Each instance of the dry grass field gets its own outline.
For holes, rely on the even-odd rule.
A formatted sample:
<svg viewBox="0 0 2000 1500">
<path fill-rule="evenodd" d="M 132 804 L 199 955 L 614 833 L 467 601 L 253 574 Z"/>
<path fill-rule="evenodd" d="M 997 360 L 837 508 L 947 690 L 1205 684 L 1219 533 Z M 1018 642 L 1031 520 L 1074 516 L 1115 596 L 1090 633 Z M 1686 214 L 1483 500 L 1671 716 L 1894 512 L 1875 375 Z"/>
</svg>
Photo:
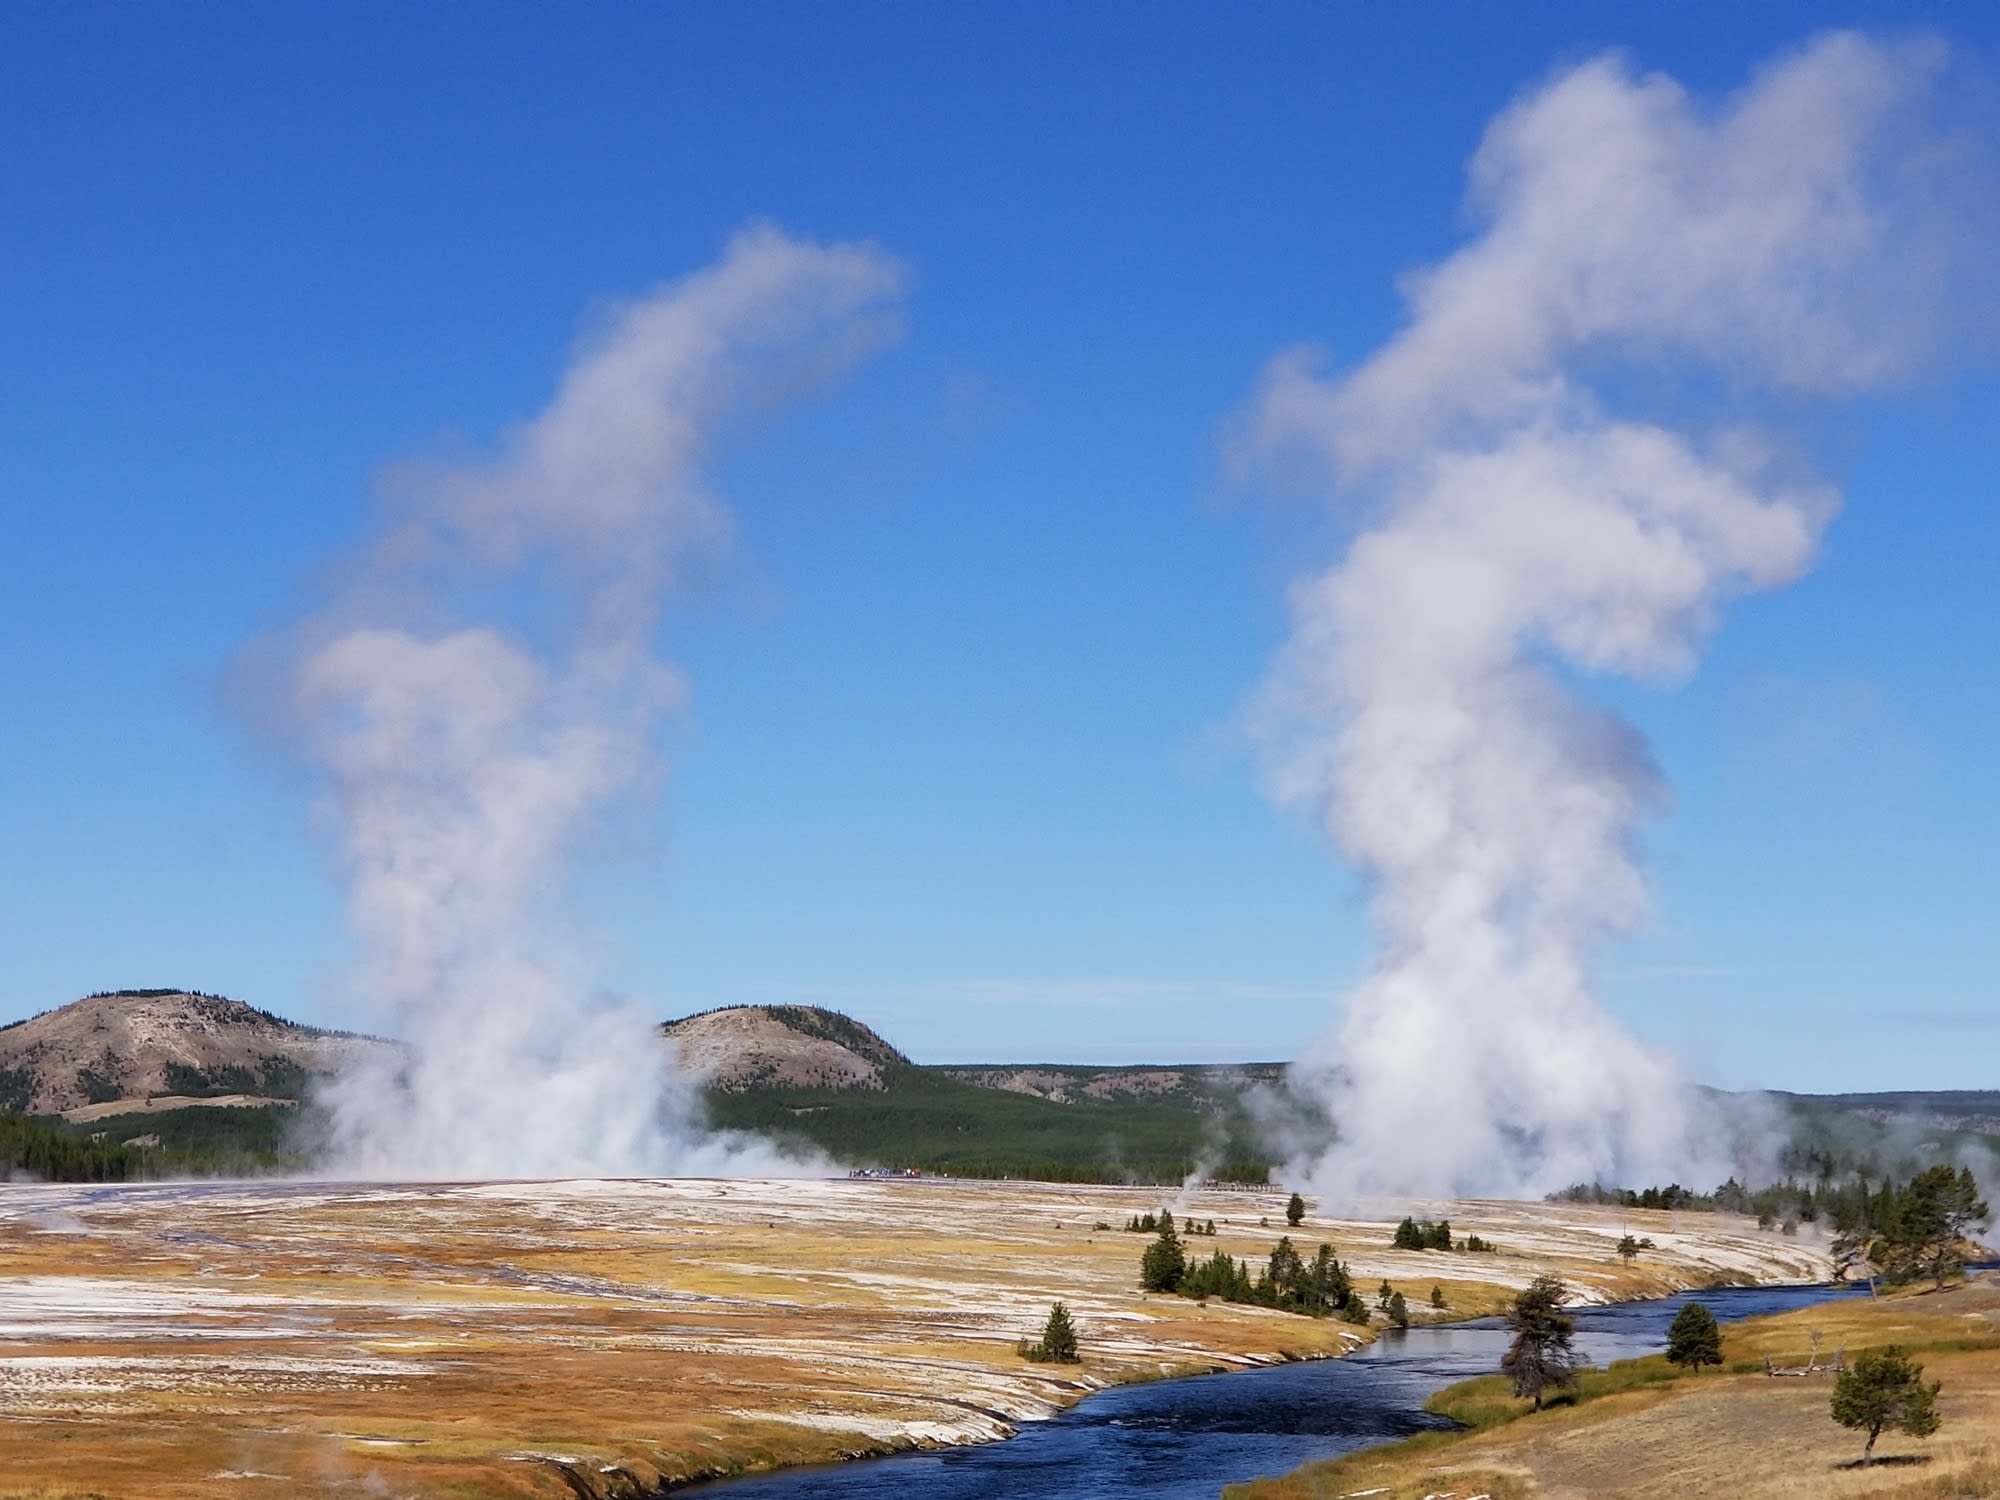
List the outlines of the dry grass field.
<svg viewBox="0 0 2000 1500">
<path fill-rule="evenodd" d="M 641 1495 L 677 1479 L 907 1447 L 995 1439 L 1108 1383 L 1342 1352 L 1363 1335 L 1345 1323 L 1139 1293 L 1135 1269 L 1146 1239 L 1112 1227 L 1162 1204 L 1158 1190 L 1014 1184 L 694 1180 L 401 1186 L 219 1184 L 112 1187 L 0 1186 L 0 1495 L 51 1500 L 284 1500 L 323 1495 L 557 1497 Z M 1538 1270 L 1554 1265 L 1598 1300 L 1729 1278 L 1808 1279 L 1820 1273 L 1819 1247 L 1731 1221 L 1543 1205 L 1420 1205 L 1503 1245 L 1496 1256 L 1391 1251 L 1390 1225 L 1409 1205 L 1383 1206 L 1381 1220 L 1308 1220 L 1295 1237 L 1308 1249 L 1330 1239 L 1365 1287 L 1390 1278 L 1427 1317 L 1430 1286 L 1442 1284 L 1452 1317 L 1491 1311 Z M 1173 1205 L 1219 1226 L 1190 1247 L 1261 1259 L 1283 1230 L 1283 1193 L 1197 1192 Z M 1085 1344 L 1081 1366 L 1032 1365 L 1016 1354 L 1058 1296 L 1070 1302 Z M 1658 1239 L 1660 1252 L 1627 1269 L 1611 1249 L 1627 1227 Z"/>
<path fill-rule="evenodd" d="M 1985 1278 L 1944 1292 L 1849 1300 L 1724 1328 L 1725 1371 L 1652 1383 L 1669 1368 L 1658 1358 L 1615 1367 L 1604 1384 L 1629 1388 L 1472 1434 L 1434 1436 L 1310 1468 L 1287 1478 L 1231 1488 L 1232 1500 L 1331 1500 L 1336 1497 L 1520 1500 L 1680 1500 L 1684 1497 L 1741 1497 L 1746 1500 L 1865 1496 L 1888 1500 L 1983 1500 L 2000 1495 L 2000 1282 Z M 1918 1350 L 1928 1377 L 1942 1380 L 1941 1431 L 1926 1441 L 1885 1433 L 1872 1469 L 1856 1468 L 1863 1438 L 1829 1418 L 1832 1377 L 1770 1378 L 1760 1372 L 1766 1356 L 1782 1367 L 1807 1364 L 1814 1331 L 1820 1335 L 1819 1359 L 1893 1342 Z M 1462 1400 L 1491 1400 L 1481 1393 L 1464 1391 Z"/>
</svg>

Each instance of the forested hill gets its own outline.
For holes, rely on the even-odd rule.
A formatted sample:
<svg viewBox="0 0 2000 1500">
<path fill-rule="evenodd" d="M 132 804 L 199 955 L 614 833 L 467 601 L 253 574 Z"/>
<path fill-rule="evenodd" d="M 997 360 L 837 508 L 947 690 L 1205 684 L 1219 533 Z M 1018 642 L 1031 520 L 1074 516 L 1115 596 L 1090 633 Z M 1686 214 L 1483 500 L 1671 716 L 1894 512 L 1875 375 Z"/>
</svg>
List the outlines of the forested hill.
<svg viewBox="0 0 2000 1500">
<path fill-rule="evenodd" d="M 1963 1090 L 1955 1091 L 1905 1091 L 1819 1095 L 1773 1094 L 1774 1098 L 1796 1104 L 1800 1107 L 1918 1128 L 2000 1136 L 2000 1090 Z"/>
<path fill-rule="evenodd" d="M 662 1023 L 683 1064 L 701 1080 L 708 1122 L 814 1147 L 843 1164 L 954 1173 L 1090 1180 L 1178 1180 L 1189 1173 L 1261 1181 L 1280 1156 L 1273 1144 L 1273 1121 L 1319 1135 L 1327 1122 L 1285 1091 L 1283 1064 L 1094 1066 L 1059 1063 L 920 1065 L 858 1019 L 815 1006 L 729 1006 Z M 14 1126 L 12 1166 L 40 1174 L 117 1176 L 173 1158 L 181 1171 L 302 1165 L 289 1146 L 298 1101 L 347 1057 L 391 1043 L 303 1026 L 235 1001 L 185 990 L 130 990 L 100 994 L 0 1028 L 0 1111 L 38 1117 Z M 1804 1179 L 1856 1169 L 1903 1172 L 1935 1160 L 1971 1160 L 1983 1176 L 2000 1136 L 2000 1092 L 1773 1095 L 1786 1120 L 1781 1169 Z M 101 1152 L 69 1152 L 62 1141 L 96 1142 Z"/>
</svg>

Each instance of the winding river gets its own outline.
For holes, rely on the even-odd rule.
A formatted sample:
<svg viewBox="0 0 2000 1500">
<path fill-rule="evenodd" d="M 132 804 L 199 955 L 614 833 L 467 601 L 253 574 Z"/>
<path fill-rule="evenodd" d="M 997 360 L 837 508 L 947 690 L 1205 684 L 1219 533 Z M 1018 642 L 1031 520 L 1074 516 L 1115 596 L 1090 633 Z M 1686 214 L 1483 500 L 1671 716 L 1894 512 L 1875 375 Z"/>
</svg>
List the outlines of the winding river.
<svg viewBox="0 0 2000 1500">
<path fill-rule="evenodd" d="M 707 1500 L 1100 1500 L 1144 1495 L 1149 1500 L 1215 1500 L 1223 1484 L 1287 1472 L 1307 1462 L 1451 1424 L 1422 1410 L 1425 1399 L 1447 1384 L 1496 1370 L 1508 1336 L 1498 1319 L 1390 1332 L 1350 1357 L 1111 1389 L 1048 1421 L 1026 1424 L 1014 1439 L 994 1444 L 903 1455 L 696 1486 L 683 1493 Z M 1668 1324 L 1687 1300 L 1701 1300 L 1723 1320 L 1779 1312 L 1850 1294 L 1856 1289 L 1811 1286 L 1707 1290 L 1659 1300 L 1577 1309 L 1578 1351 L 1598 1365 L 1661 1350 Z"/>
</svg>

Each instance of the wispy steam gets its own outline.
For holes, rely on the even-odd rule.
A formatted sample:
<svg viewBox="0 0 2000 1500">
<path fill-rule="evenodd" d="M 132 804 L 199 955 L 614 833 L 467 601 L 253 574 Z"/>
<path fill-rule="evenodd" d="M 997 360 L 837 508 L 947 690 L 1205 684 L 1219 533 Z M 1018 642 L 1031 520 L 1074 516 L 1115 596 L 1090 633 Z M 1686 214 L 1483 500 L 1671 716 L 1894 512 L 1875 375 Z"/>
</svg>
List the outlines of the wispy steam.
<svg viewBox="0 0 2000 1500">
<path fill-rule="evenodd" d="M 1689 671 L 1726 600 L 1789 582 L 1807 568 L 1838 498 L 1753 432 L 1686 416 L 1721 396 L 1738 409 L 1757 391 L 1826 398 L 1861 393 L 1908 374 L 1933 345 L 1955 242 L 1941 200 L 1953 160 L 1924 122 L 1946 58 L 1936 44 L 1887 45 L 1843 33 L 1776 63 L 1720 109 L 1708 112 L 1672 81 L 1605 57 L 1528 93 L 1493 121 L 1469 169 L 1478 232 L 1463 249 L 1408 282 L 1409 323 L 1356 369 L 1328 377 L 1297 351 L 1274 360 L 1244 421 L 1249 455 L 1322 465 L 1362 519 L 1339 564 L 1295 586 L 1295 631 L 1260 705 L 1272 777 L 1281 797 L 1309 806 L 1370 883 L 1379 957 L 1302 1077 L 1330 1102 L 1342 1139 L 1300 1167 L 1324 1188 L 1454 1191 L 1542 1189 L 1579 1180 L 1657 1181 L 1707 1171 L 1705 1129 L 1670 1060 L 1635 1042 L 1592 999 L 1592 956 L 1648 909 L 1635 835 L 1667 796 L 1637 732 L 1581 697 L 1577 679 L 1602 674 L 1668 681 Z"/>
<path fill-rule="evenodd" d="M 361 954 L 356 986 L 409 1048 L 403 1062 L 349 1074 L 330 1092 L 334 1160 L 346 1170 L 403 1175 L 520 1176 L 684 1170 L 691 1166 L 685 1107 L 651 1016 L 595 992 L 581 972 L 559 911 L 571 858 L 657 779 L 657 730 L 682 688 L 652 644 L 659 613 L 693 552 L 723 529 L 724 515 L 701 481 L 712 448 L 741 420 L 830 379 L 894 333 L 900 268 L 867 246 L 811 244 L 765 228 L 740 234 L 718 263 L 619 310 L 565 371 L 551 405 L 478 462 L 408 466 L 393 478 L 386 527 L 284 656 L 281 696 L 297 745 L 325 783 L 324 808 Z"/>
</svg>

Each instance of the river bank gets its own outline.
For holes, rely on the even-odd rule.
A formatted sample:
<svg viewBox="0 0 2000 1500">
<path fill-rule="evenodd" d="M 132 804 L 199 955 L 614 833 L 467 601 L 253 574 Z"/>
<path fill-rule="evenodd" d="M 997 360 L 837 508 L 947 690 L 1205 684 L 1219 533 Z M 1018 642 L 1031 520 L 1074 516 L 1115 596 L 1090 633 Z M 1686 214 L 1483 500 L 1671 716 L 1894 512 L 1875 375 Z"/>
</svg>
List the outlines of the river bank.
<svg viewBox="0 0 2000 1500">
<path fill-rule="evenodd" d="M 1492 1371 L 1510 1336 L 1498 1319 L 1392 1332 L 1345 1359 L 1201 1379 L 1164 1382 L 1097 1395 L 1052 1421 L 1032 1425 L 1005 1444 L 740 1480 L 692 1491 L 690 1500 L 894 1500 L 916 1493 L 926 1500 L 1194 1500 L 1215 1500 L 1226 1482 L 1286 1473 L 1310 1462 L 1450 1426 L 1449 1420 L 1426 1413 L 1426 1398 L 1454 1382 Z M 1594 1361 L 1605 1362 L 1656 1350 L 1681 1298 L 1592 1306 L 1579 1316 L 1579 1347 Z M 1812 1287 L 1728 1289 L 1697 1294 L 1723 1318 L 1803 1306 L 1840 1293 Z"/>
<path fill-rule="evenodd" d="M 1111 1386 L 1199 1370 L 1241 1370 L 1346 1352 L 1362 1331 L 1336 1321 L 1139 1293 L 1135 1270 L 1146 1240 L 1114 1226 L 1162 1205 L 1159 1191 L 1029 1184 L 954 1185 L 838 1181 L 359 1185 L 267 1184 L 0 1189 L 0 1401 L 16 1420 L 0 1425 L 0 1458 L 15 1485 L 53 1497 L 96 1489 L 136 1500 L 338 1494 L 371 1482 L 403 1495 L 577 1496 L 655 1493 L 703 1475 L 993 1441 Z M 1502 1245 L 1494 1256 L 1392 1250 L 1390 1227 L 1412 1204 L 1369 1206 L 1366 1218 L 1309 1216 L 1294 1241 L 1333 1243 L 1364 1289 L 1388 1278 L 1424 1318 L 1434 1284 L 1454 1317 L 1493 1311 L 1537 1270 L 1553 1265 L 1598 1302 L 1731 1278 L 1798 1281 L 1816 1274 L 1820 1247 L 1732 1221 L 1551 1204 L 1415 1205 Z M 1259 1262 L 1284 1230 L 1284 1193 L 1226 1192 L 1172 1202 L 1218 1229 L 1193 1243 Z M 1084 1335 L 1082 1367 L 1033 1366 L 1016 1355 L 1058 1297 L 1068 1302 Z M 1612 1252 L 1625 1231 L 1652 1237 L 1658 1248 L 1629 1267 Z"/>
<path fill-rule="evenodd" d="M 1940 1293 L 1917 1287 L 1876 1298 L 1859 1291 L 1805 1308 L 1722 1323 L 1724 1368 L 1700 1374 L 1673 1369 L 1658 1355 L 1586 1374 L 1577 1398 L 1531 1414 L 1491 1373 L 1441 1391 L 1429 1409 L 1471 1423 L 1228 1488 L 1228 1500 L 1322 1500 L 1358 1494 L 1389 1500 L 1444 1494 L 1485 1494 L 1492 1500 L 1677 1500 L 1705 1496 L 1768 1500 L 1805 1495 L 1903 1500 L 1979 1500 L 2000 1492 L 2000 1279 L 1983 1274 Z M 1891 1342 L 1907 1349 L 1942 1386 L 1940 1432 L 1928 1441 L 1884 1433 L 1875 1467 L 1859 1465 L 1860 1436 L 1831 1421 L 1832 1364 Z M 1781 1379 L 1766 1374 L 1766 1360 L 1785 1370 L 1816 1364 L 1820 1373 Z"/>
</svg>

